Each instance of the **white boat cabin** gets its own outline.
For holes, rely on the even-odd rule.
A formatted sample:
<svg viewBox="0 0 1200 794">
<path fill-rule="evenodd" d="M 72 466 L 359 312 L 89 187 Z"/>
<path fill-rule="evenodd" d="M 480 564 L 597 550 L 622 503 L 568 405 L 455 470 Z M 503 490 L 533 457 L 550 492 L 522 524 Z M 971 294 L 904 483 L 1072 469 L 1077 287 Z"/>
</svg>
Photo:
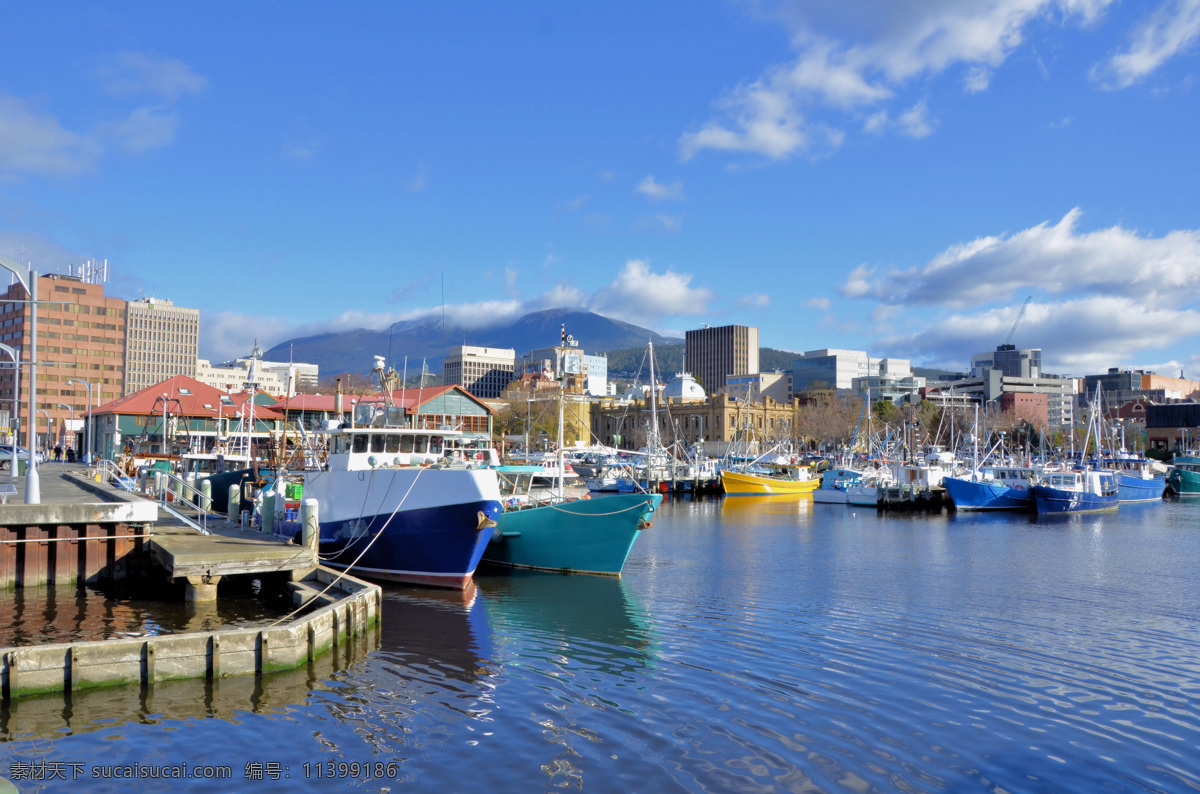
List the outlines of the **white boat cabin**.
<svg viewBox="0 0 1200 794">
<path fill-rule="evenodd" d="M 329 438 L 329 469 L 335 471 L 358 471 L 405 466 L 424 466 L 445 461 L 447 438 L 460 436 L 459 431 L 402 428 L 366 427 L 343 428 L 331 431 Z"/>
</svg>

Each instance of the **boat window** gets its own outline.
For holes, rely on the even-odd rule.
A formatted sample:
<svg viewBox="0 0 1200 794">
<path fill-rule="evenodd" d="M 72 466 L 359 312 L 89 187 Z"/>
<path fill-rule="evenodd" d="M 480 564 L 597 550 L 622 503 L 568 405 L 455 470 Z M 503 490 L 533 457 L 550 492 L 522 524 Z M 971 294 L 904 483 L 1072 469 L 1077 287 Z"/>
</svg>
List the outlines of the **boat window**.
<svg viewBox="0 0 1200 794">
<path fill-rule="evenodd" d="M 355 453 L 364 453 L 368 451 L 368 437 L 364 434 L 355 434 L 353 437 L 353 444 L 352 451 Z"/>
<path fill-rule="evenodd" d="M 396 435 L 388 435 L 386 438 L 386 452 L 390 454 L 400 452 L 400 436 Z"/>
<path fill-rule="evenodd" d="M 441 436 L 432 436 L 430 439 L 430 452 L 436 454 L 441 454 L 443 447 L 443 440 Z"/>
<path fill-rule="evenodd" d="M 401 453 L 412 453 L 414 448 L 414 437 L 411 435 L 404 435 L 401 439 Z"/>
<path fill-rule="evenodd" d="M 429 437 L 424 435 L 415 436 L 415 452 L 421 454 L 428 453 Z"/>
<path fill-rule="evenodd" d="M 383 453 L 385 448 L 385 436 L 378 434 L 371 434 L 371 451 L 375 453 Z"/>
</svg>

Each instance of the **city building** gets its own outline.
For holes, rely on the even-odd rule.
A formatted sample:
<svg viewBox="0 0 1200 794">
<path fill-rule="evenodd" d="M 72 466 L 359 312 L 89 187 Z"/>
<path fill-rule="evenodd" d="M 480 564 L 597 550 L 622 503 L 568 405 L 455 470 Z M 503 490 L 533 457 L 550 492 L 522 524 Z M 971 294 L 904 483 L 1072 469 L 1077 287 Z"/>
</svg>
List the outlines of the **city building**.
<svg viewBox="0 0 1200 794">
<path fill-rule="evenodd" d="M 787 403 L 792 393 L 792 374 L 777 371 L 769 373 L 759 373 L 728 375 L 724 392 L 732 397 L 742 400 L 759 401 L 765 396 L 782 403 Z"/>
<path fill-rule="evenodd" d="M 515 350 L 463 345 L 452 348 L 443 365 L 443 385 L 459 385 L 480 399 L 497 399 L 514 378 L 515 362 Z"/>
<path fill-rule="evenodd" d="M 196 363 L 195 380 L 226 392 L 243 390 L 249 377 L 250 359 L 240 359 L 221 365 L 212 365 L 208 360 L 198 359 Z M 279 371 L 259 370 L 257 378 L 258 388 L 276 397 L 289 397 L 289 381 L 285 370 L 282 378 Z"/>
<path fill-rule="evenodd" d="M 718 327 L 704 327 L 686 332 L 684 356 L 690 371 L 709 394 L 715 394 L 726 386 L 728 376 L 758 373 L 760 369 L 759 356 L 759 329 L 754 327 L 731 325 Z"/>
<path fill-rule="evenodd" d="M 1161 376 L 1142 370 L 1124 370 L 1114 367 L 1103 374 L 1084 376 L 1084 387 L 1078 398 L 1080 406 L 1093 398 L 1099 385 L 1104 403 L 1108 406 L 1120 406 L 1134 400 L 1148 400 L 1159 404 L 1200 399 L 1200 382 L 1179 378 Z"/>
<path fill-rule="evenodd" d="M 972 356 L 971 373 L 974 377 L 982 377 L 987 369 L 1000 370 L 1005 377 L 1022 378 L 1039 378 L 1041 374 L 1042 349 L 1038 348 L 1028 349 L 1019 349 L 1010 344 L 1001 344 L 992 352 L 976 354 Z"/>
<path fill-rule="evenodd" d="M 885 358 L 878 360 L 876 374 L 866 376 L 856 377 L 851 380 L 851 387 L 855 395 L 861 396 L 868 395 L 871 403 L 882 400 L 895 403 L 918 402 L 921 397 L 921 390 L 926 386 L 926 378 L 912 375 L 910 361 L 901 359 Z M 871 369 L 876 369 L 876 362 L 871 360 Z"/>
<path fill-rule="evenodd" d="M 93 271 L 80 268 L 80 275 L 51 274 L 39 276 L 37 322 L 37 408 L 38 446 L 48 449 L 60 444 L 82 451 L 85 439 L 84 425 L 90 402 L 92 408 L 124 394 L 125 376 L 123 359 L 126 345 L 126 301 L 104 296 L 104 286 Z M 23 362 L 29 360 L 30 306 L 25 288 L 15 283 L 0 296 L 0 341 L 16 350 Z M 14 398 L 15 370 L 11 367 L 0 370 L 0 403 L 11 405 Z M 24 428 L 28 426 L 28 367 L 20 368 L 20 402 Z"/>
<path fill-rule="evenodd" d="M 1000 369 L 984 368 L 984 376 L 964 378 L 952 381 L 939 381 L 927 383 L 922 397 L 935 403 L 961 405 L 975 403 L 982 405 L 998 402 L 1003 407 L 1002 396 L 1007 393 L 1046 395 L 1047 426 L 1053 429 L 1072 427 L 1076 416 L 1075 399 L 1077 384 L 1076 379 L 1051 376 L 1039 377 L 1006 377 Z M 1015 407 L 1018 403 L 1010 399 L 1010 405 Z"/>
<path fill-rule="evenodd" d="M 1200 403 L 1193 402 L 1162 405 L 1146 404 L 1145 409 L 1146 443 L 1148 449 L 1180 451 L 1193 450 L 1200 446 Z"/>
<path fill-rule="evenodd" d="M 172 301 L 150 297 L 126 302 L 127 328 L 125 343 L 125 394 L 130 394 L 177 375 L 193 376 L 197 373 L 199 310 L 175 306 Z"/>
<path fill-rule="evenodd" d="M 910 360 L 890 358 L 872 357 L 866 351 L 835 349 L 821 349 L 806 352 L 793 362 L 792 378 L 793 394 L 797 394 L 816 387 L 832 388 L 841 391 L 854 389 L 854 378 L 877 378 L 883 376 L 897 382 L 911 376 Z"/>
<path fill-rule="evenodd" d="M 799 404 L 795 401 L 778 402 L 768 397 L 748 403 L 722 392 L 697 401 L 659 400 L 657 407 L 658 436 L 665 445 L 677 442 L 686 446 L 699 441 L 704 442 L 705 454 L 722 455 L 735 440 L 754 442 L 749 448 L 764 451 L 777 441 L 791 437 Z M 645 444 L 652 413 L 649 399 L 637 399 L 631 402 L 606 400 L 593 404 L 590 417 L 591 434 L 597 443 L 635 451 Z"/>
</svg>

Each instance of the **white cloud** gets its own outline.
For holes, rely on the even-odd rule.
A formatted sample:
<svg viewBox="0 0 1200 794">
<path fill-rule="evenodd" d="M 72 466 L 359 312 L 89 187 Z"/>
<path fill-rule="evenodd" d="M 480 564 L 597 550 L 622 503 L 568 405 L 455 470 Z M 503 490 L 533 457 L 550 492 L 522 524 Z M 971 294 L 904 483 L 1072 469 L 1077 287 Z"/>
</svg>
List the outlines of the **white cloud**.
<svg viewBox="0 0 1200 794">
<path fill-rule="evenodd" d="M 20 232 L 0 232 L 0 256 L 13 262 L 23 264 L 41 273 L 66 272 L 67 266 L 81 263 L 86 257 L 71 251 L 48 238 L 40 235 Z M 7 284 L 9 275 L 7 271 L 0 271 L 0 290 Z"/>
<path fill-rule="evenodd" d="M 106 91 L 119 96 L 148 94 L 165 103 L 173 103 L 181 96 L 202 91 L 207 85 L 208 81 L 206 77 L 195 72 L 181 61 L 152 53 L 124 51 L 103 59 L 96 72 Z"/>
<path fill-rule="evenodd" d="M 124 121 L 101 124 L 99 128 L 102 134 L 113 141 L 117 147 L 132 155 L 164 147 L 172 141 L 179 126 L 178 114 L 151 107 L 136 108 Z"/>
<path fill-rule="evenodd" d="M 770 297 L 765 293 L 753 293 L 744 296 L 737 301 L 737 305 L 748 308 L 767 308 L 770 304 Z"/>
<path fill-rule="evenodd" d="M 825 297 L 817 297 L 808 300 L 802 303 L 802 307 L 813 308 L 823 311 L 827 311 L 831 305 L 831 301 Z"/>
<path fill-rule="evenodd" d="M 413 309 L 396 313 L 345 312 L 329 320 L 296 323 L 276 317 L 202 310 L 200 344 L 202 357 L 220 361 L 246 354 L 256 337 L 265 350 L 288 339 L 362 329 L 380 331 L 398 323 L 423 323 L 435 317 L 440 324 L 443 314 L 448 328 L 472 330 L 494 327 L 511 322 L 530 312 L 563 307 L 593 312 L 646 327 L 656 327 L 663 318 L 705 312 L 714 295 L 709 290 L 690 286 L 692 275 L 670 271 L 655 274 L 643 260 L 629 260 L 611 283 L 591 294 L 563 281 L 530 300 L 493 300 Z M 515 280 L 516 272 L 506 267 L 505 280 Z"/>
<path fill-rule="evenodd" d="M 90 170 L 102 154 L 102 147 L 94 138 L 69 131 L 63 128 L 54 116 L 34 110 L 22 100 L 0 93 L 0 174 L 51 175 L 69 175 Z"/>
<path fill-rule="evenodd" d="M 1200 335 L 1200 313 L 1190 309 L 1148 308 L 1138 299 L 1115 296 L 1092 296 L 1074 300 L 1029 305 L 1014 338 L 1016 344 L 1043 347 L 1044 371 L 1078 376 L 1101 371 L 1122 362 L 1129 363 L 1144 351 L 1161 348 L 1165 342 Z M 885 337 L 879 343 L 887 349 L 904 352 L 906 356 L 937 366 L 961 370 L 967 366 L 972 354 L 992 349 L 1004 341 L 1012 327 L 1018 308 L 1008 307 L 973 313 L 951 315 L 914 334 Z"/>
<path fill-rule="evenodd" d="M 1200 36 L 1200 0 L 1166 0 L 1133 31 L 1131 44 L 1124 50 L 1092 68 L 1091 77 L 1107 89 L 1125 88 L 1147 77 L 1168 60 L 1191 47 Z"/>
<path fill-rule="evenodd" d="M 668 185 L 656 182 L 653 175 L 647 175 L 638 184 L 634 191 L 655 200 L 678 199 L 683 198 L 682 183 L 677 181 Z"/>
<path fill-rule="evenodd" d="M 705 149 L 748 152 L 779 160 L 818 142 L 812 131 L 820 127 L 837 132 L 837 128 L 813 118 L 825 108 L 852 114 L 895 98 L 899 89 L 921 77 L 935 76 L 958 64 L 967 68 L 963 84 L 969 93 L 985 90 L 993 73 L 1022 42 L 1023 30 L 1033 22 L 1054 15 L 1091 23 L 1113 0 L 896 0 L 886 3 L 854 3 L 843 0 L 807 0 L 782 4 L 779 16 L 791 26 L 797 55 L 790 63 L 771 66 L 758 78 L 729 91 L 715 104 L 718 116 L 680 138 L 680 152 L 685 161 Z M 919 138 L 933 131 L 921 104 L 902 115 L 896 130 Z M 886 115 L 865 123 L 867 131 L 882 131 Z M 839 140 L 837 134 L 821 136 L 822 144 Z"/>
<path fill-rule="evenodd" d="M 587 308 L 598 313 L 646 326 L 655 324 L 664 316 L 685 315 L 703 312 L 713 295 L 708 289 L 690 287 L 692 276 L 667 270 L 664 274 L 653 273 L 646 262 L 641 260 L 629 260 L 612 283 L 595 293 L 588 303 Z"/>
<path fill-rule="evenodd" d="M 1120 295 L 1150 303 L 1176 304 L 1200 298 L 1200 230 L 1179 230 L 1155 238 L 1116 226 L 1085 233 L 1076 231 L 1082 212 L 1074 208 L 1056 224 L 1043 223 L 1010 236 L 985 236 L 947 249 L 923 266 L 907 270 L 880 272 L 863 264 L 850 273 L 842 284 L 842 294 L 848 297 L 869 297 L 895 304 L 929 304 L 958 308 L 1002 301 L 1035 289 L 1055 295 Z"/>
</svg>

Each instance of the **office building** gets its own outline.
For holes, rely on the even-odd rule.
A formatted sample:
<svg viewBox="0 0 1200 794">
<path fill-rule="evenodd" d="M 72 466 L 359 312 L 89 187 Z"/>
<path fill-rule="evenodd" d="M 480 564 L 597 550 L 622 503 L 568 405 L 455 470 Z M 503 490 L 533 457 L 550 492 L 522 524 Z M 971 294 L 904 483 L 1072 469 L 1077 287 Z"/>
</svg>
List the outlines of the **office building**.
<svg viewBox="0 0 1200 794">
<path fill-rule="evenodd" d="M 872 357 L 866 351 L 835 349 L 821 349 L 806 352 L 793 362 L 793 393 L 797 394 L 813 388 L 830 388 L 842 391 L 854 389 L 854 380 L 860 378 L 877 378 L 884 377 L 892 381 L 901 381 L 911 377 L 910 360 L 892 358 Z"/>
<path fill-rule="evenodd" d="M 443 385 L 456 385 L 465 389 L 479 399 L 497 399 L 514 378 L 515 360 L 515 350 L 463 345 L 452 348 L 443 365 Z"/>
<path fill-rule="evenodd" d="M 731 325 L 719 327 L 708 327 L 687 331 L 685 335 L 685 348 L 686 366 L 710 395 L 724 389 L 728 376 L 758 373 L 760 368 L 759 359 L 759 328 Z"/>
<path fill-rule="evenodd" d="M 85 276 L 39 275 L 38 287 L 37 336 L 38 369 L 36 402 L 39 444 L 48 449 L 59 443 L 81 451 L 84 438 L 83 429 L 89 402 L 89 391 L 79 381 L 90 383 L 92 408 L 121 396 L 124 392 L 124 358 L 126 327 L 126 301 L 104 296 L 104 285 Z M 16 283 L 0 296 L 0 341 L 16 350 L 24 362 L 28 360 L 30 340 L 30 306 L 25 288 Z M 14 396 L 14 369 L 5 367 L 0 374 L 0 402 L 11 403 Z M 22 427 L 28 426 L 28 368 L 22 368 L 20 382 Z M 22 430 L 21 443 L 26 444 L 26 435 Z"/>
<path fill-rule="evenodd" d="M 168 299 L 144 298 L 126 302 L 127 328 L 124 362 L 125 366 L 125 393 L 129 394 L 178 375 L 195 376 L 198 358 L 198 340 L 199 310 L 176 306 Z"/>
</svg>

